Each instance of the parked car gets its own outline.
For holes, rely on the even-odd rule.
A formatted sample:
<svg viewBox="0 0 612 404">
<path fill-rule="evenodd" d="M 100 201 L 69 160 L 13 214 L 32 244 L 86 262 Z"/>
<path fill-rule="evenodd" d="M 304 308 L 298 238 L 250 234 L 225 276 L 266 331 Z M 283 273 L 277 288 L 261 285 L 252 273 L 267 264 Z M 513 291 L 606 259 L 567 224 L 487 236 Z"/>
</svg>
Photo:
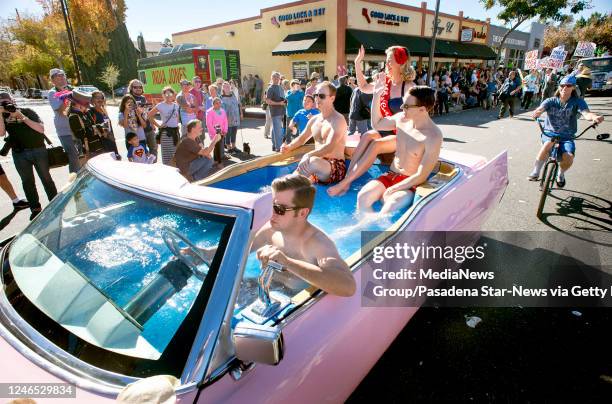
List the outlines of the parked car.
<svg viewBox="0 0 612 404">
<path fill-rule="evenodd" d="M 4 243 L 0 259 L 0 355 L 5 366 L 0 367 L 0 379 L 14 383 L 67 382 L 77 386 L 79 402 L 111 402 L 125 385 L 148 376 L 167 374 L 177 377 L 181 385 L 175 390 L 180 402 L 257 402 L 304 403 L 344 402 L 419 308 L 415 307 L 377 309 L 363 306 L 361 292 L 348 298 L 332 296 L 307 285 L 268 284 L 250 247 L 252 235 L 272 217 L 272 198 L 267 189 L 271 179 L 293 171 L 305 151 L 313 149 L 305 146 L 290 156 L 277 154 L 233 165 L 196 184 L 189 184 L 173 167 L 116 161 L 108 153 L 91 159 L 77 177 L 21 233 Z M 392 245 L 419 230 L 478 230 L 500 201 L 508 182 L 507 157 L 505 151 L 490 161 L 478 156 L 442 149 L 440 163 L 428 181 L 417 188 L 414 204 L 388 221 L 371 223 L 369 230 L 389 230 L 378 238 L 362 247 L 359 231 L 338 231 L 352 222 L 358 187 L 388 168 L 376 165 L 343 196 L 331 199 L 321 187 L 309 220 L 330 234 L 354 275 L 358 291 L 362 290 L 360 273 L 376 245 Z M 184 246 L 210 247 L 213 251 L 199 263 L 184 253 Z"/>
<path fill-rule="evenodd" d="M 48 99 L 49 90 L 42 90 L 41 93 L 41 97 L 44 99 Z"/>
<path fill-rule="evenodd" d="M 37 89 L 33 88 L 29 88 L 25 91 L 24 96 L 26 98 L 34 98 L 34 95 Z"/>
<path fill-rule="evenodd" d="M 0 87 L 0 92 L 6 92 L 12 95 L 13 95 L 13 90 L 12 92 L 11 88 L 7 87 Z"/>
<path fill-rule="evenodd" d="M 128 87 L 126 86 L 121 86 L 123 87 L 116 88 L 114 91 L 114 95 L 117 97 L 123 97 L 127 92 Z"/>
<path fill-rule="evenodd" d="M 75 90 L 80 90 L 78 91 L 84 92 L 90 94 L 94 92 L 95 91 L 99 91 L 97 87 L 90 85 L 80 85 L 75 88 Z"/>
</svg>

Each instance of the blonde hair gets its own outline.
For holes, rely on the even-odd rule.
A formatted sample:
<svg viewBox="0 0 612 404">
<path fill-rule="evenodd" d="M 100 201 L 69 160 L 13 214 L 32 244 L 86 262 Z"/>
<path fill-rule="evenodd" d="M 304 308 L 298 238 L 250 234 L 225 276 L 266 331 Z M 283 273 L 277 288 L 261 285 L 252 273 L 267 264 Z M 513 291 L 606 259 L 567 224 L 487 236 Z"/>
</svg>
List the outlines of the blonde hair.
<svg viewBox="0 0 612 404">
<path fill-rule="evenodd" d="M 406 50 L 408 58 L 406 62 L 401 67 L 401 74 L 403 81 L 413 81 L 416 77 L 416 72 L 410 64 L 410 55 L 409 50 L 405 48 L 400 46 L 391 46 L 385 50 L 385 54 L 394 58 L 394 53 L 396 49 L 404 48 Z"/>
</svg>

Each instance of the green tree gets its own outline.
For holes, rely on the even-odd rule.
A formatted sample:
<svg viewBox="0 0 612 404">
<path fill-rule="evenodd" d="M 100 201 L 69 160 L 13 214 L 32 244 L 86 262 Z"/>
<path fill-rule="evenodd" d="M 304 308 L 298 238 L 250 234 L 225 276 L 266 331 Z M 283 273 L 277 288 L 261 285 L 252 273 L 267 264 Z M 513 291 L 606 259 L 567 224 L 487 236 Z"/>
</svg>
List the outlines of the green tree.
<svg viewBox="0 0 612 404">
<path fill-rule="evenodd" d="M 110 90 L 113 101 L 115 100 L 114 89 L 119 79 L 120 71 L 118 67 L 112 63 L 108 63 L 99 78 L 100 81 L 107 85 Z"/>
<path fill-rule="evenodd" d="M 603 51 L 612 49 L 612 14 L 605 15 L 596 11 L 587 18 L 581 17 L 573 25 L 571 19 L 562 22 L 556 26 L 548 26 L 545 32 L 544 45 L 551 48 L 563 44 L 570 55 L 572 55 L 578 41 L 592 42 L 596 43 L 598 53 L 603 53 Z"/>
<path fill-rule="evenodd" d="M 588 19 L 583 22 L 579 20 L 574 28 L 575 36 L 577 41 L 584 41 L 593 42 L 597 44 L 598 49 L 603 49 L 612 50 L 612 13 L 607 15 L 603 15 L 595 11 Z"/>
<path fill-rule="evenodd" d="M 508 36 L 524 22 L 533 18 L 537 18 L 543 21 L 553 20 L 554 21 L 563 21 L 568 15 L 563 13 L 568 7 L 571 14 L 575 14 L 586 8 L 589 4 L 588 0 L 480 0 L 487 10 L 489 10 L 498 4 L 502 9 L 497 17 L 506 25 L 510 27 L 503 37 L 499 46 L 495 63 L 497 66 L 501 54 L 501 50 Z"/>
</svg>

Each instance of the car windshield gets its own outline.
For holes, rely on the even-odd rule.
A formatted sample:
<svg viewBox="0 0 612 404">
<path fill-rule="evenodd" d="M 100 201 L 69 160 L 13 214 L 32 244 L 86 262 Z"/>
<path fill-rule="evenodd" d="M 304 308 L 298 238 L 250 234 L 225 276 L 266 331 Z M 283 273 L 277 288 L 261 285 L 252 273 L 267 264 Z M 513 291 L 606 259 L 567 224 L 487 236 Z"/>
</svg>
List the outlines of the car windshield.
<svg viewBox="0 0 612 404">
<path fill-rule="evenodd" d="M 608 72 L 612 71 L 612 58 L 599 58 L 595 59 L 590 59 L 582 60 L 581 63 L 586 66 L 590 68 L 592 72 Z"/>
<path fill-rule="evenodd" d="M 108 185 L 89 172 L 84 171 L 70 188 L 54 200 L 33 223 L 12 241 L 3 272 L 9 300 L 18 313 L 44 336 L 72 354 L 96 366 L 119 373 L 136 376 L 156 368 L 179 376 L 194 338 L 233 223 L 233 218 L 188 209 L 139 196 Z M 188 245 L 197 246 L 200 259 L 183 251 Z"/>
</svg>

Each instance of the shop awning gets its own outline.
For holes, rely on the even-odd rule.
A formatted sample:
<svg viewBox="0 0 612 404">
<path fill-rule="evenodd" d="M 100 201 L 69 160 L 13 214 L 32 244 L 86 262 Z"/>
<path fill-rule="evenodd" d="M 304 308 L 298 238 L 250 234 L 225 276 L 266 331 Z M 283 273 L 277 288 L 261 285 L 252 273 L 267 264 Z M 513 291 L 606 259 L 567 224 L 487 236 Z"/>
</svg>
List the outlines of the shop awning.
<svg viewBox="0 0 612 404">
<path fill-rule="evenodd" d="M 347 29 L 345 46 L 347 54 L 356 54 L 363 43 L 367 53 L 376 54 L 382 54 L 388 46 L 397 45 L 406 47 L 412 56 L 429 56 L 431 42 L 431 38 L 395 34 L 389 33 L 357 30 Z M 463 59 L 495 59 L 495 52 L 489 47 L 485 45 L 469 43 L 464 43 L 437 39 L 434 52 L 434 57 L 443 57 Z"/>
<path fill-rule="evenodd" d="M 272 52 L 272 55 L 278 56 L 279 55 L 287 55 L 305 53 L 326 53 L 326 31 L 315 31 L 313 32 L 309 32 L 289 35 L 281 42 L 280 42 Z"/>
<path fill-rule="evenodd" d="M 480 44 L 464 43 L 454 41 L 440 40 L 436 40 L 435 53 L 435 57 L 445 57 L 463 59 L 482 59 L 487 60 L 496 58 L 495 52 L 488 46 Z"/>
<path fill-rule="evenodd" d="M 356 54 L 363 43 L 366 53 L 375 54 L 383 54 L 385 50 L 390 46 L 395 45 L 403 46 L 407 48 L 412 56 L 428 56 L 430 48 L 430 42 L 428 38 L 380 32 L 358 30 L 348 29 L 346 35 L 345 48 L 347 54 Z"/>
</svg>

